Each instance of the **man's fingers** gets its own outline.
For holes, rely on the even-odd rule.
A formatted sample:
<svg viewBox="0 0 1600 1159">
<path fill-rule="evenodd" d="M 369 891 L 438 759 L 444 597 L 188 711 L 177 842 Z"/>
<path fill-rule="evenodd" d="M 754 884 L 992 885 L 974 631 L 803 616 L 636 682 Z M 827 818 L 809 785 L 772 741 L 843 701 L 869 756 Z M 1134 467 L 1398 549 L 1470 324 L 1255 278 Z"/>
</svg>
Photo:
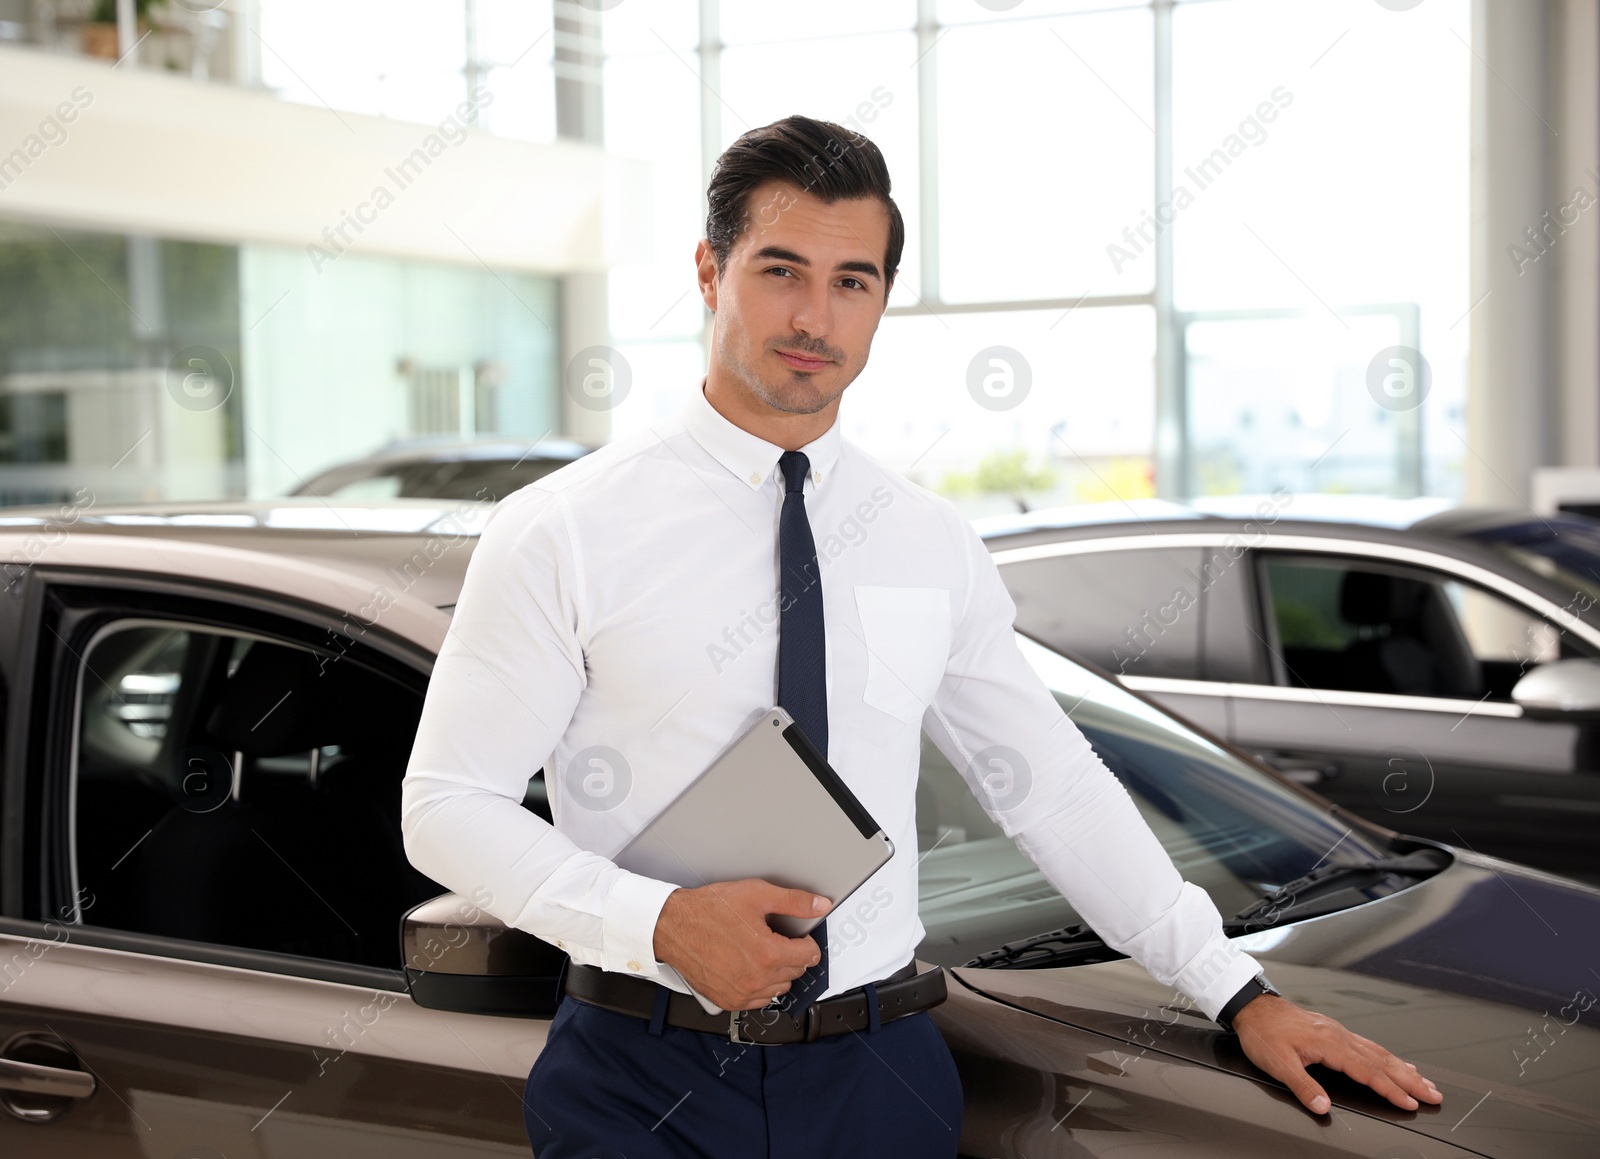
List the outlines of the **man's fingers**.
<svg viewBox="0 0 1600 1159">
<path fill-rule="evenodd" d="M 1414 1112 L 1422 1101 L 1442 1102 L 1442 1094 L 1412 1066 L 1375 1044 L 1368 1048 L 1364 1046 L 1366 1040 L 1359 1040 L 1355 1043 L 1326 1057 L 1322 1061 L 1368 1087 L 1401 1109 Z"/>
<path fill-rule="evenodd" d="M 1442 1094 L 1433 1083 L 1420 1073 L 1414 1065 L 1391 1055 L 1386 1055 L 1386 1068 L 1393 1081 L 1403 1090 L 1421 1102 L 1436 1103 L 1442 1102 Z"/>
<path fill-rule="evenodd" d="M 1281 1071 L 1274 1076 L 1284 1081 L 1296 1098 L 1309 1109 L 1317 1114 L 1328 1113 L 1331 1104 L 1326 1092 L 1308 1073 L 1301 1065 L 1292 1061 L 1280 1063 Z"/>
</svg>

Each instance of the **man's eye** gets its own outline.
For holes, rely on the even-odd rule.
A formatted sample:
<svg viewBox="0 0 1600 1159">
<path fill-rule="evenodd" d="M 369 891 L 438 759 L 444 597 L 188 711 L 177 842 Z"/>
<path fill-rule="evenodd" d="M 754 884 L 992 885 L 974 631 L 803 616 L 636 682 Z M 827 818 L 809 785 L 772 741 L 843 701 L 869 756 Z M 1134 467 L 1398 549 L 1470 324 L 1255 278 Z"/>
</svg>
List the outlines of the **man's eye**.
<svg viewBox="0 0 1600 1159">
<path fill-rule="evenodd" d="M 858 279 L 854 278 L 846 278 L 841 280 L 841 284 L 848 284 L 849 288 L 855 288 L 866 289 L 865 284 Z"/>
<path fill-rule="evenodd" d="M 771 274 L 781 274 L 787 276 L 792 276 L 792 272 L 785 267 L 772 267 L 767 272 Z"/>
</svg>

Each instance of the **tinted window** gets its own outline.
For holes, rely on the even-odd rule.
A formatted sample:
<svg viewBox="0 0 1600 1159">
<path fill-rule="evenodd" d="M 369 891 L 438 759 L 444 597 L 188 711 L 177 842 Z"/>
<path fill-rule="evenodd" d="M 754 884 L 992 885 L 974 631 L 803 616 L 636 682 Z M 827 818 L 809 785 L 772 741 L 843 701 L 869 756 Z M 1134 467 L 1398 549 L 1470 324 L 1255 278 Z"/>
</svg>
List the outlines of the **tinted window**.
<svg viewBox="0 0 1600 1159">
<path fill-rule="evenodd" d="M 1589 649 L 1548 622 L 1500 596 L 1429 571 L 1340 558 L 1267 556 L 1262 563 L 1277 637 L 1281 682 L 1300 687 L 1441 697 L 1509 700 L 1514 683 L 1531 667 L 1565 656 L 1590 655 Z"/>
<path fill-rule="evenodd" d="M 531 457 L 518 460 L 466 460 L 412 464 L 342 485 L 326 493 L 333 497 L 353 499 L 400 498 L 423 498 L 495 501 L 565 465 L 567 461 Z"/>
<path fill-rule="evenodd" d="M 421 696 L 347 657 L 322 656 L 303 648 L 256 638 L 175 626 L 134 623 L 101 631 L 88 650 L 79 674 L 73 821 L 76 884 L 89 900 L 82 918 L 91 925 L 374 966 L 399 966 L 398 921 L 406 907 L 445 891 L 415 871 L 405 857 L 399 831 L 400 785 L 421 705 Z"/>
<path fill-rule="evenodd" d="M 1322 813 L 1266 775 L 1207 742 L 1133 694 L 1026 640 L 1018 642 L 1035 669 L 1124 786 L 1184 877 L 1207 891 L 1226 919 L 1277 886 L 1319 865 L 1344 864 L 1380 854 L 1362 835 Z M 1078 921 L 1072 907 L 986 813 L 965 778 L 925 739 L 917 801 L 921 919 L 927 932 L 917 956 L 951 966 L 1010 941 Z"/>
<path fill-rule="evenodd" d="M 1000 571 L 1017 607 L 1016 627 L 1041 641 L 1118 674 L 1198 679 L 1200 624 L 1198 567 L 1202 560 L 1198 549 L 1136 549 L 1077 554 L 1005 564 Z"/>
</svg>

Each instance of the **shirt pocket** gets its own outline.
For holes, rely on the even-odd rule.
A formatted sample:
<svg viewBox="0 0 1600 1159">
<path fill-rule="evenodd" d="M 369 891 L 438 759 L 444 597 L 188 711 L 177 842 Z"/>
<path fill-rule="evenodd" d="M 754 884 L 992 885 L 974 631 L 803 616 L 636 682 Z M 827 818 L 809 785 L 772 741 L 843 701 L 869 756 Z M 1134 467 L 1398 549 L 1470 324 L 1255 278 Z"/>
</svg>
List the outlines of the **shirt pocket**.
<svg viewBox="0 0 1600 1159">
<path fill-rule="evenodd" d="M 906 723 L 918 723 L 937 690 L 946 669 L 951 636 L 949 590 L 941 588 L 855 585 L 854 591 L 867 654 L 864 702 Z"/>
</svg>

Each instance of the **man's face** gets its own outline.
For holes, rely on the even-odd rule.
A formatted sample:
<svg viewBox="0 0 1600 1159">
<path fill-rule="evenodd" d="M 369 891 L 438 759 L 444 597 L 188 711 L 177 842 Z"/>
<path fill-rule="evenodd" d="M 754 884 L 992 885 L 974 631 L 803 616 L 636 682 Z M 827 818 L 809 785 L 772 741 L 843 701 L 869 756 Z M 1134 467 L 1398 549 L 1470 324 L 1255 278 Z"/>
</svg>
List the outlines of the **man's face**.
<svg viewBox="0 0 1600 1159">
<path fill-rule="evenodd" d="M 890 277 L 883 268 L 889 228 L 888 208 L 877 198 L 842 200 L 829 204 L 789 182 L 772 181 L 753 190 L 747 205 L 748 223 L 718 276 L 710 246 L 702 240 L 697 256 L 703 298 L 715 314 L 713 365 L 767 406 L 790 414 L 812 414 L 834 402 L 865 367 L 873 335 L 884 310 Z"/>
</svg>

